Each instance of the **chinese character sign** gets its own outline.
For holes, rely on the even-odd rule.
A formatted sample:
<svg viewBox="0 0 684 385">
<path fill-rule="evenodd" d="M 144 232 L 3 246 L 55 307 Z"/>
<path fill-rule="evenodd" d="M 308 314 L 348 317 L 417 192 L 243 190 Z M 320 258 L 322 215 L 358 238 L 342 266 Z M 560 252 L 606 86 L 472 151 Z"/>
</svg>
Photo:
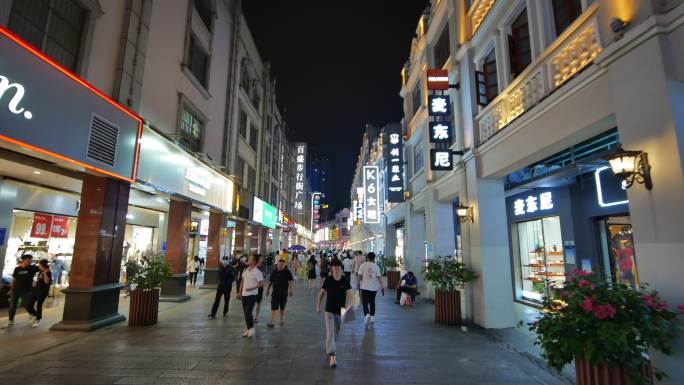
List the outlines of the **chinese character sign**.
<svg viewBox="0 0 684 385">
<path fill-rule="evenodd" d="M 430 137 L 429 139 L 430 143 L 442 143 L 451 144 L 451 136 L 452 130 L 450 122 L 438 122 L 434 121 L 429 123 L 429 131 Z"/>
<path fill-rule="evenodd" d="M 305 185 L 306 177 L 306 163 L 307 147 L 306 143 L 299 142 L 295 144 L 295 192 L 294 207 L 296 212 L 303 212 L 305 208 L 304 204 L 306 197 Z"/>
<path fill-rule="evenodd" d="M 320 193 L 312 193 L 312 202 L 311 206 L 312 210 L 311 214 L 312 216 L 312 227 L 311 227 L 313 231 L 320 229 L 320 214 L 322 194 Z"/>
<path fill-rule="evenodd" d="M 384 141 L 384 160 L 387 173 L 386 181 L 387 191 L 387 202 L 404 202 L 404 176 L 403 153 L 403 139 L 400 125 L 388 125 L 385 133 Z"/>
<path fill-rule="evenodd" d="M 364 223 L 379 223 L 380 221 L 379 190 L 378 192 L 379 184 L 379 166 L 364 166 L 363 168 L 364 208 Z"/>
<path fill-rule="evenodd" d="M 428 112 L 429 116 L 450 116 L 450 97 L 447 95 L 429 95 L 428 98 Z"/>
<path fill-rule="evenodd" d="M 449 171 L 453 169 L 453 158 L 451 150 L 431 149 L 430 152 L 430 169 L 434 171 Z"/>
<path fill-rule="evenodd" d="M 517 216 L 529 214 L 533 214 L 540 211 L 550 210 L 554 208 L 553 197 L 551 192 L 545 192 L 538 195 L 531 195 L 523 199 L 516 199 L 513 203 L 513 213 Z"/>
</svg>

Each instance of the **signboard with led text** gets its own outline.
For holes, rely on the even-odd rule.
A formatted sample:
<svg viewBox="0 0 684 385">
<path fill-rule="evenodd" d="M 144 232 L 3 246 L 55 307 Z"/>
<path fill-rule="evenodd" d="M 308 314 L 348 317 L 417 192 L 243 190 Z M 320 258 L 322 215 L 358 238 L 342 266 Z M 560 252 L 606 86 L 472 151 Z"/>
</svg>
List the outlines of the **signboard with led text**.
<svg viewBox="0 0 684 385">
<path fill-rule="evenodd" d="M 302 142 L 297 142 L 295 145 L 295 160 L 294 164 L 295 168 L 295 192 L 294 207 L 296 212 L 303 212 L 305 208 L 306 190 L 305 191 L 306 183 L 306 166 L 307 144 Z"/>
<path fill-rule="evenodd" d="M 378 166 L 363 166 L 363 183 L 364 195 L 363 199 L 364 205 L 364 223 L 380 223 L 380 218 L 379 191 L 379 170 Z"/>
<path fill-rule="evenodd" d="M 515 199 L 513 202 L 513 214 L 516 216 L 520 216 L 550 210 L 554 208 L 553 197 L 553 193 L 548 191 L 537 194 L 533 194 L 523 198 Z"/>
<path fill-rule="evenodd" d="M 387 186 L 387 201 L 392 202 L 399 203 L 404 201 L 404 175 L 403 152 L 403 139 L 401 125 L 397 124 L 387 126 L 385 133 L 383 154 L 387 172 L 386 184 Z"/>
<path fill-rule="evenodd" d="M 450 116 L 450 97 L 447 95 L 428 95 L 428 116 L 441 116 L 443 117 Z"/>
<path fill-rule="evenodd" d="M 9 149 L 53 162 L 82 171 L 88 170 L 131 182 L 135 180 L 140 135 L 142 128 L 142 119 L 54 61 L 0 25 L 0 145 Z"/>
<path fill-rule="evenodd" d="M 441 69 L 426 69 L 427 83 L 427 90 L 449 90 L 449 84 L 448 71 Z"/>
<path fill-rule="evenodd" d="M 449 171 L 453 169 L 453 158 L 452 151 L 448 149 L 430 149 L 430 169 L 434 171 Z"/>
<path fill-rule="evenodd" d="M 451 123 L 447 121 L 430 121 L 429 124 L 429 139 L 430 143 L 441 143 L 449 145 L 452 139 L 451 135 L 452 131 Z"/>
</svg>

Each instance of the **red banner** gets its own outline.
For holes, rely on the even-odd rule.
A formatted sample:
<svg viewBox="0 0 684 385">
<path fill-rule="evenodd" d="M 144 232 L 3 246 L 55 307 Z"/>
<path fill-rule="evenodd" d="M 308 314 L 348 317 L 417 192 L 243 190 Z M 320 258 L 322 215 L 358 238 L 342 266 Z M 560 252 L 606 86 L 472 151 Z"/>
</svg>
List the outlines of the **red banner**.
<svg viewBox="0 0 684 385">
<path fill-rule="evenodd" d="M 52 223 L 51 232 L 50 236 L 53 238 L 68 238 L 68 233 L 69 223 L 70 219 L 68 217 L 54 216 Z"/>
<path fill-rule="evenodd" d="M 31 238 L 49 238 L 52 224 L 53 218 L 52 216 L 43 214 L 35 213 L 34 215 L 31 233 Z"/>
</svg>

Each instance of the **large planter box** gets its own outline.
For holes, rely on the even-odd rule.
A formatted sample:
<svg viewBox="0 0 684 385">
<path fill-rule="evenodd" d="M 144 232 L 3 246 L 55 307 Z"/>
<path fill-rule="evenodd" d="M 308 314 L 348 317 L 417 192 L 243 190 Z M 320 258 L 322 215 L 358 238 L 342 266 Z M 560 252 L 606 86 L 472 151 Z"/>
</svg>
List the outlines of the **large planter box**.
<svg viewBox="0 0 684 385">
<path fill-rule="evenodd" d="M 624 368 L 611 366 L 607 364 L 595 365 L 584 359 L 576 356 L 575 362 L 577 385 L 632 385 Z M 642 376 L 646 379 L 652 379 L 653 376 L 650 364 L 643 364 L 639 371 Z"/>
<path fill-rule="evenodd" d="M 159 297 L 160 293 L 159 289 L 153 290 L 135 290 L 131 291 L 130 299 L 129 326 L 148 326 L 156 324 L 158 320 Z"/>
<path fill-rule="evenodd" d="M 392 271 L 388 270 L 387 272 L 386 270 L 387 280 L 387 288 L 390 289 L 396 289 L 399 283 L 400 277 L 400 272 L 398 271 Z"/>
<path fill-rule="evenodd" d="M 462 325 L 461 306 L 460 291 L 446 292 L 439 290 L 435 290 L 435 322 L 447 325 Z"/>
</svg>

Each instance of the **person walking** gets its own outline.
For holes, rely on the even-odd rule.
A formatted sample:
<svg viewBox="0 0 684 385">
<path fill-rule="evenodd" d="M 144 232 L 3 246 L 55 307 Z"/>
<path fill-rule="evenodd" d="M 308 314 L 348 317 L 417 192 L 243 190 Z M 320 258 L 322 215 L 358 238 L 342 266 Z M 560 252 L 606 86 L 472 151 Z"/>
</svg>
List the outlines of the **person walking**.
<svg viewBox="0 0 684 385">
<path fill-rule="evenodd" d="M 224 256 L 220 264 L 218 273 L 219 277 L 219 283 L 216 290 L 215 299 L 210 313 L 207 317 L 215 318 L 222 296 L 224 300 L 223 316 L 225 317 L 229 310 L 230 295 L 232 290 L 232 285 L 234 278 L 233 274 L 230 268 L 228 257 Z"/>
<path fill-rule="evenodd" d="M 259 287 L 256 299 L 256 308 L 254 318 L 254 322 L 257 323 L 259 322 L 259 316 L 261 308 L 261 304 L 263 299 L 264 287 L 263 286 Z M 257 268 L 261 271 L 263 277 L 264 269 L 264 264 L 262 256 L 260 254 L 256 254 L 257 262 Z"/>
<path fill-rule="evenodd" d="M 9 317 L 8 326 L 13 326 L 17 306 L 20 299 L 27 312 L 29 313 L 30 321 L 34 321 L 35 315 L 30 303 L 33 279 L 39 269 L 35 266 L 31 264 L 33 256 L 30 254 L 21 255 L 21 262 L 15 267 L 9 293 L 10 298 L 9 311 Z"/>
<path fill-rule="evenodd" d="M 342 261 L 344 275 L 346 278 L 350 283 L 351 285 L 351 276 L 353 269 L 353 261 L 351 257 L 347 254 Z"/>
<path fill-rule="evenodd" d="M 293 286 L 294 280 L 291 271 L 287 269 L 286 264 L 284 259 L 280 259 L 276 266 L 276 270 L 269 276 L 269 284 L 265 294 L 268 296 L 272 287 L 273 289 L 273 293 L 271 299 L 271 321 L 266 325 L 271 329 L 274 325 L 275 316 L 277 311 L 280 311 L 280 326 L 284 325 L 285 306 L 287 302 L 287 298 L 293 296 Z"/>
<path fill-rule="evenodd" d="M 348 309 L 351 304 L 352 298 L 352 289 L 350 284 L 342 275 L 341 263 L 335 260 L 332 264 L 332 275 L 325 279 L 317 297 L 316 308 L 317 313 L 321 314 L 321 302 L 324 295 L 326 295 L 325 316 L 326 335 L 325 346 L 326 352 L 329 357 L 329 364 L 331 368 L 336 368 L 337 364 L 336 357 L 336 344 L 339 337 L 342 322 L 341 315 L 342 308 Z"/>
<path fill-rule="evenodd" d="M 366 257 L 367 261 L 362 264 L 359 268 L 358 274 L 363 310 L 365 318 L 364 319 L 365 325 L 376 322 L 374 321 L 376 306 L 375 301 L 378 289 L 382 291 L 382 295 L 384 296 L 384 288 L 379 268 L 375 263 L 375 255 L 373 252 L 369 252 Z"/>
<path fill-rule="evenodd" d="M 291 273 L 294 277 L 294 279 L 297 279 L 297 272 L 299 268 L 299 257 L 298 253 L 294 252 L 293 253 L 290 263 L 290 269 Z"/>
<path fill-rule="evenodd" d="M 311 254 L 307 263 L 308 265 L 308 287 L 309 289 L 313 289 L 315 285 L 317 276 L 316 272 L 318 263 L 314 255 L 312 254 Z"/>
<path fill-rule="evenodd" d="M 358 276 L 359 269 L 361 265 L 365 262 L 365 258 L 363 256 L 361 251 L 355 251 L 354 254 L 352 269 L 353 273 L 356 273 Z M 358 283 L 358 278 L 357 280 L 357 285 Z"/>
<path fill-rule="evenodd" d="M 49 261 L 46 259 L 41 259 L 37 265 L 39 270 L 31 292 L 29 307 L 33 310 L 32 314 L 35 318 L 31 326 L 35 328 L 39 326 L 40 321 L 42 318 L 42 306 L 49 293 L 49 290 L 52 283 L 52 275 L 49 266 Z"/>
<path fill-rule="evenodd" d="M 197 277 L 198 274 L 201 266 L 200 264 L 200 260 L 198 256 L 195 256 L 193 260 L 191 262 L 189 267 L 190 283 L 191 286 L 194 287 L 196 283 Z"/>
<path fill-rule="evenodd" d="M 233 255 L 230 265 L 230 269 L 232 273 L 236 283 L 236 293 L 240 291 L 242 277 L 242 273 L 244 269 L 244 265 L 240 258 L 240 252 L 236 251 Z"/>
<path fill-rule="evenodd" d="M 246 326 L 246 329 L 242 337 L 253 337 L 255 332 L 254 327 L 253 311 L 256 302 L 256 298 L 260 287 L 263 287 L 263 276 L 261 272 L 257 267 L 257 255 L 253 255 L 249 258 L 247 267 L 242 273 L 241 287 L 237 294 L 237 299 L 241 299 Z"/>
</svg>

